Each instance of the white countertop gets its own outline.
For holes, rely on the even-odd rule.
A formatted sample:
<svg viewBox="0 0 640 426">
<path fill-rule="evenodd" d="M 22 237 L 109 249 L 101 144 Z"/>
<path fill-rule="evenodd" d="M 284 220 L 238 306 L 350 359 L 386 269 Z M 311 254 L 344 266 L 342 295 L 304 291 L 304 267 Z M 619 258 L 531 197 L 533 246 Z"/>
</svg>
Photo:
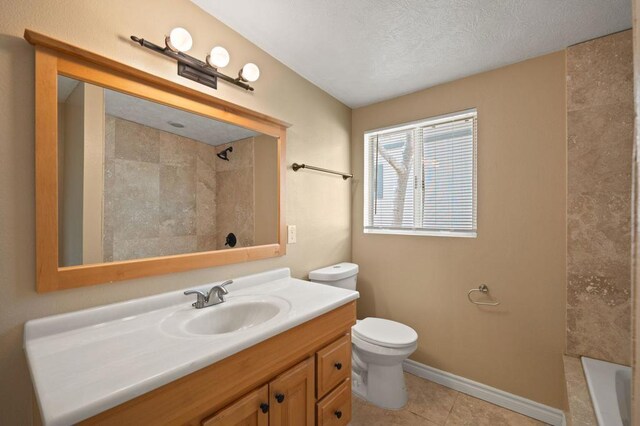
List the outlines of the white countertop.
<svg viewBox="0 0 640 426">
<path fill-rule="evenodd" d="M 205 367 L 358 298 L 357 292 L 291 278 L 289 269 L 285 268 L 235 279 L 226 298 L 229 303 L 236 298 L 276 297 L 287 302 L 289 309 L 271 320 L 239 332 L 205 336 L 187 336 L 172 332 L 166 325 L 166 318 L 191 310 L 195 296 L 184 296 L 182 290 L 30 321 L 25 324 L 25 350 L 44 425 L 66 425 L 76 423 Z M 207 290 L 217 282 L 195 288 Z M 213 306 L 199 310 L 217 309 Z"/>
</svg>

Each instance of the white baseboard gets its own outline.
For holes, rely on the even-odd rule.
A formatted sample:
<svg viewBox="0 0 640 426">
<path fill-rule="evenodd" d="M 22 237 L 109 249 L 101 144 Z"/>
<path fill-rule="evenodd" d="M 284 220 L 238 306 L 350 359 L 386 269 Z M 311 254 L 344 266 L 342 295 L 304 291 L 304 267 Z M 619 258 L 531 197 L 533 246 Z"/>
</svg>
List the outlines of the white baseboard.
<svg viewBox="0 0 640 426">
<path fill-rule="evenodd" d="M 405 371 L 455 390 L 472 396 L 549 424 L 556 426 L 562 426 L 566 425 L 563 411 L 483 384 L 410 360 L 405 360 L 403 366 Z"/>
</svg>

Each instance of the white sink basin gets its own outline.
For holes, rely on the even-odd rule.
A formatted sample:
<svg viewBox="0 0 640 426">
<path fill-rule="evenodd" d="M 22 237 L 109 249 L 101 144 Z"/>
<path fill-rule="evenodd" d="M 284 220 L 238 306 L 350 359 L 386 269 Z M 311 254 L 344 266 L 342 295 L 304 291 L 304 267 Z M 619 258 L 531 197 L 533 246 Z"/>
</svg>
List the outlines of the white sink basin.
<svg viewBox="0 0 640 426">
<path fill-rule="evenodd" d="M 207 335 L 227 333 L 246 329 L 265 322 L 276 316 L 282 310 L 277 304 L 266 301 L 247 301 L 238 303 L 227 304 L 227 302 L 211 307 L 197 316 L 185 324 L 185 330 L 190 333 Z"/>
<path fill-rule="evenodd" d="M 186 337 L 193 336 L 213 336 L 231 333 L 238 333 L 256 326 L 267 323 L 288 312 L 290 308 L 289 302 L 281 298 L 272 296 L 241 296 L 237 297 L 229 297 L 224 303 L 200 309 L 188 307 L 175 312 L 163 320 L 161 324 L 162 330 L 170 334 Z"/>
</svg>

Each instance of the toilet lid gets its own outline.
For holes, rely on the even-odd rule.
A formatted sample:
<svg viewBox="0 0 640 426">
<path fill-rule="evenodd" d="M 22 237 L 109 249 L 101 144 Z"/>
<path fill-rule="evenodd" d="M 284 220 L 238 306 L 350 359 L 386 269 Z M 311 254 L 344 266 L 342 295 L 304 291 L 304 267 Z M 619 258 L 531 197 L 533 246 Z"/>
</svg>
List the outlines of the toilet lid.
<svg viewBox="0 0 640 426">
<path fill-rule="evenodd" d="M 371 343 L 386 347 L 395 348 L 409 346 L 417 341 L 417 333 L 410 327 L 394 321 L 378 318 L 369 317 L 361 321 L 358 321 L 356 325 L 352 327 L 352 332 L 358 337 Z"/>
</svg>

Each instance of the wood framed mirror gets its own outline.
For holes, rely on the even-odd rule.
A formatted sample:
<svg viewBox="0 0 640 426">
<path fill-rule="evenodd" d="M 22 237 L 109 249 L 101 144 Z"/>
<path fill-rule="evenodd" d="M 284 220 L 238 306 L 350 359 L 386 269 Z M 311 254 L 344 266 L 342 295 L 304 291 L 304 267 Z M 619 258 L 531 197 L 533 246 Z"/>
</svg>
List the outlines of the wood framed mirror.
<svg viewBox="0 0 640 426">
<path fill-rule="evenodd" d="M 36 248 L 37 292 L 45 292 L 282 256 L 286 251 L 284 207 L 285 149 L 287 123 L 216 98 L 27 29 L 24 38 L 35 46 L 35 94 Z"/>
</svg>

